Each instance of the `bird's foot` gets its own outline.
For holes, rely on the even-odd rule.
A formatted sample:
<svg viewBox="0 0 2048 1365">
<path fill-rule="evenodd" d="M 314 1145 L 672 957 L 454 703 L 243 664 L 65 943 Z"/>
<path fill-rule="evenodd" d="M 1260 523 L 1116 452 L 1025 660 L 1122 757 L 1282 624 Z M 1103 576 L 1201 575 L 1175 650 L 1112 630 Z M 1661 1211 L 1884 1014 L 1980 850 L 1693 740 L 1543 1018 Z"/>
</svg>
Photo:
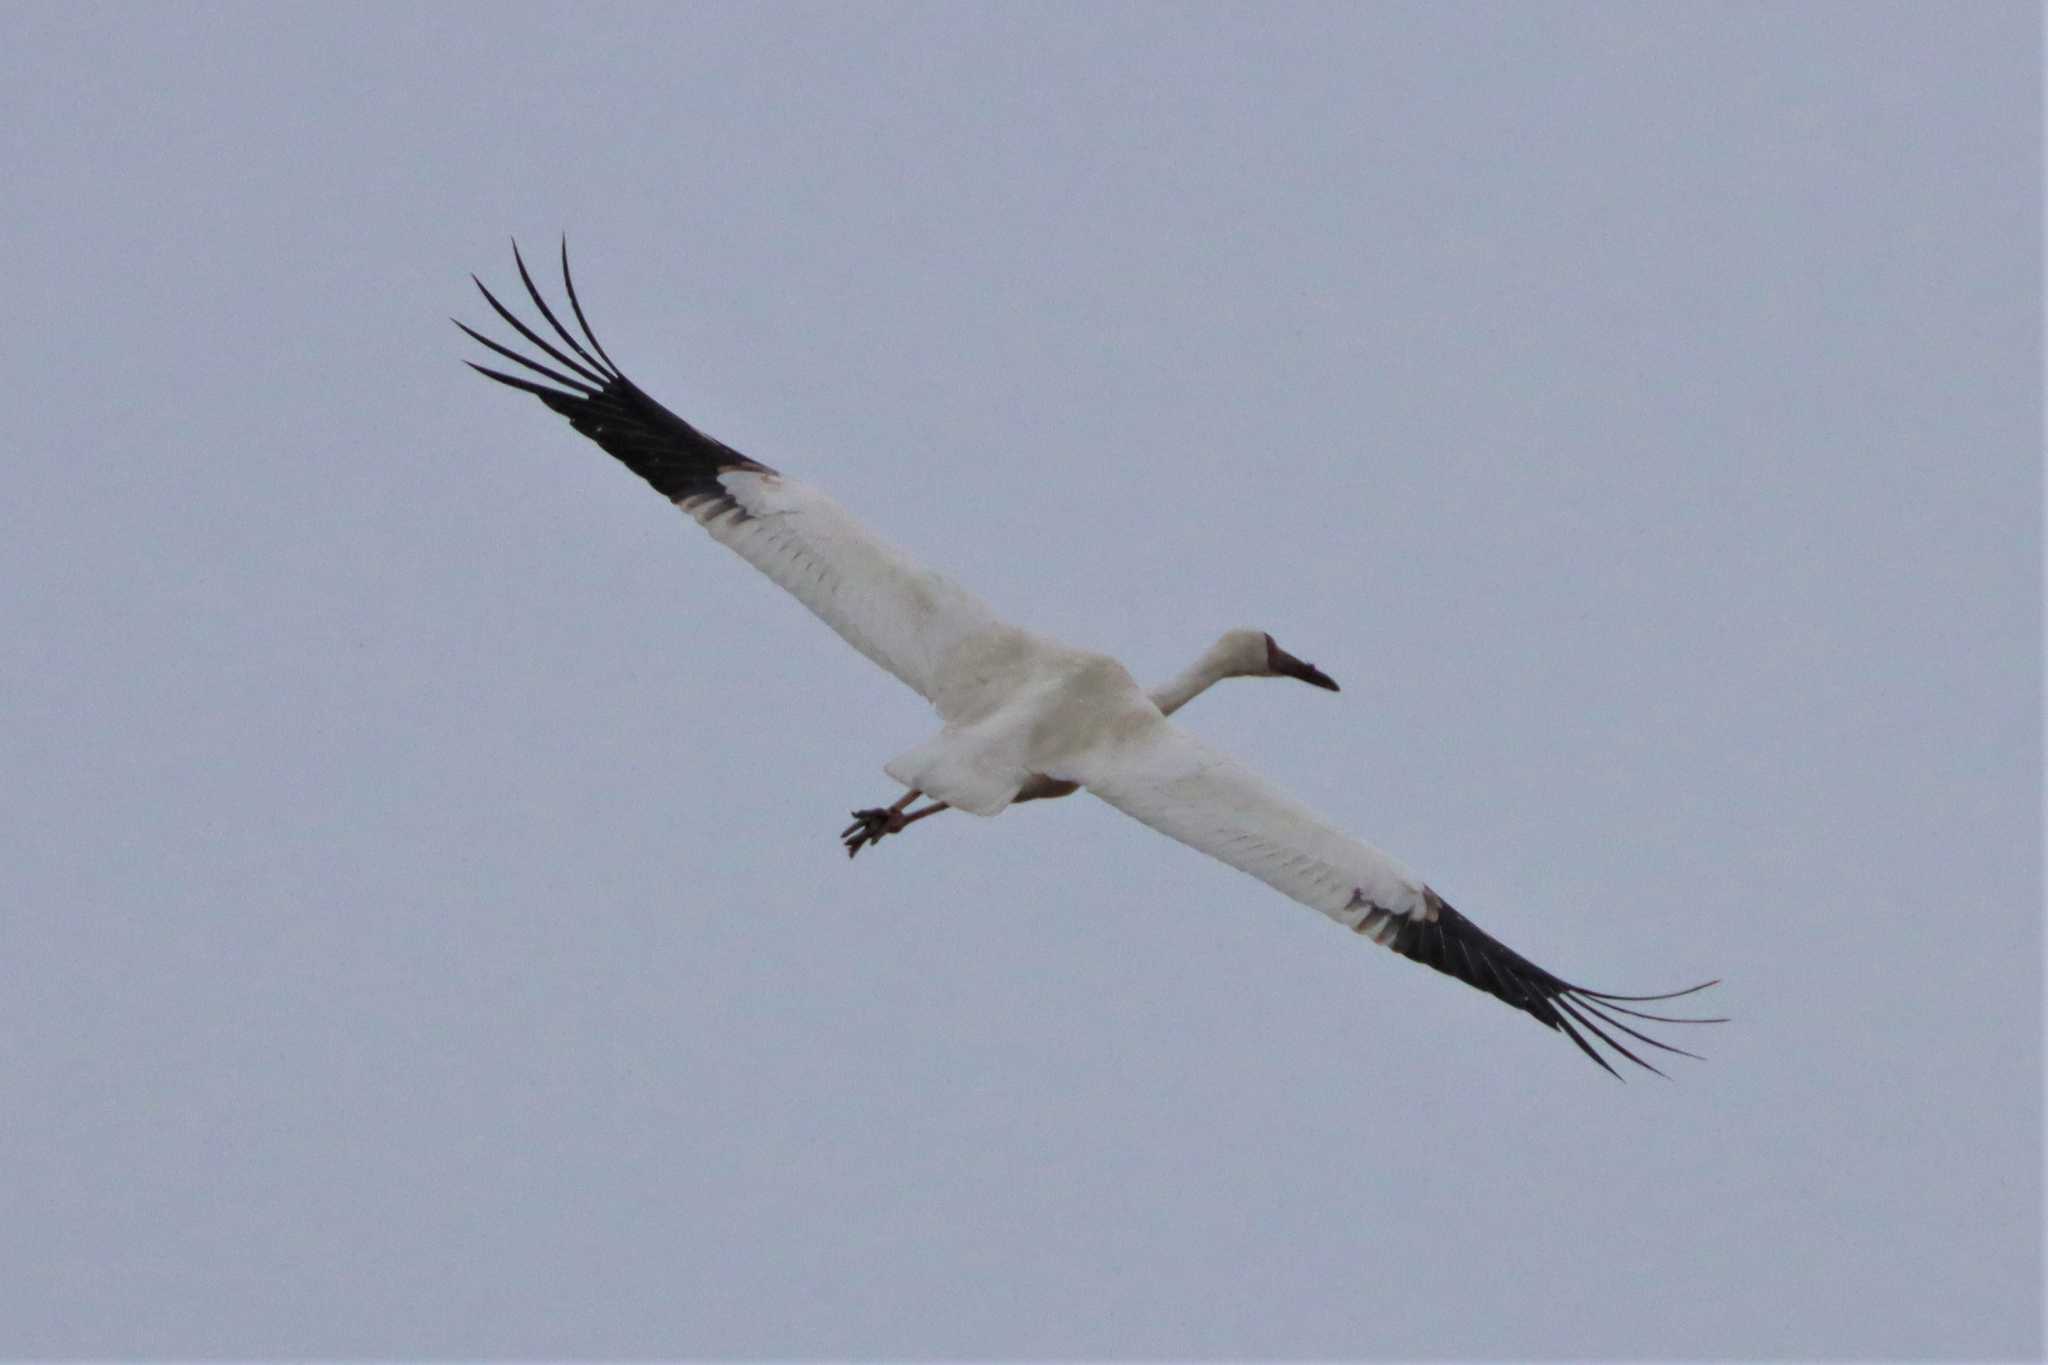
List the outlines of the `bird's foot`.
<svg viewBox="0 0 2048 1365">
<path fill-rule="evenodd" d="M 902 811 L 879 808 L 870 808 L 849 812 L 855 817 L 855 823 L 847 827 L 840 836 L 847 848 L 849 858 L 853 857 L 864 847 L 890 834 L 900 832 L 907 823 Z"/>
</svg>

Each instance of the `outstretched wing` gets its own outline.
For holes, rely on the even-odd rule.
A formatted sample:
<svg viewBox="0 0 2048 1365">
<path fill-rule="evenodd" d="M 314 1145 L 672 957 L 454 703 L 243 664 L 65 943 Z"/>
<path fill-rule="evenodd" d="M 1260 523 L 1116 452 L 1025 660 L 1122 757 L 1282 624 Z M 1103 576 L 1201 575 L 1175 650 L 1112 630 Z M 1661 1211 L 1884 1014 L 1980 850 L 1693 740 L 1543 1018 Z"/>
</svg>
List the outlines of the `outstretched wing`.
<svg viewBox="0 0 2048 1365">
<path fill-rule="evenodd" d="M 515 262 L 530 299 L 568 351 L 561 350 L 513 314 L 477 279 L 477 288 L 499 316 L 552 362 L 551 367 L 456 322 L 468 336 L 547 383 L 468 362 L 494 381 L 533 394 L 787 591 L 867 657 L 931 700 L 940 663 L 959 642 L 1002 623 L 981 600 L 868 530 L 825 494 L 735 451 L 662 406 L 623 375 L 592 334 L 574 290 L 564 242 L 561 260 L 564 287 L 587 348 L 559 321 L 528 273 L 514 243 Z"/>
<path fill-rule="evenodd" d="M 1133 726 L 1126 740 L 1092 750 L 1055 776 L 1081 781 L 1095 796 L 1149 826 L 1241 870 L 1382 945 L 1493 995 L 1566 1035 L 1597 1064 L 1618 1075 L 1586 1035 L 1649 1071 L 1659 1071 L 1613 1035 L 1679 1055 L 1697 1055 L 1658 1041 L 1615 1016 L 1671 1023 L 1722 1022 L 1648 1014 L 1630 1006 L 1691 994 L 1717 982 L 1659 995 L 1627 996 L 1585 989 L 1546 971 L 1481 931 L 1391 855 L 1347 835 L 1237 762 L 1162 718 Z"/>
</svg>

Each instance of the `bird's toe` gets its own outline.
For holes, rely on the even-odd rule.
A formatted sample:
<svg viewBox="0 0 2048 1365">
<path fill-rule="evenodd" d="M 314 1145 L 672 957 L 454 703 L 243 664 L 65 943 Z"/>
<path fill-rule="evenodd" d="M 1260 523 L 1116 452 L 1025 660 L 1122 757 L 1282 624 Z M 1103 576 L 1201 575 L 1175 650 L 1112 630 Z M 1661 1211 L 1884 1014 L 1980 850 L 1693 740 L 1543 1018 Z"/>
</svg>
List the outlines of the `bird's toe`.
<svg viewBox="0 0 2048 1365">
<path fill-rule="evenodd" d="M 894 831 L 891 812 L 878 808 L 851 811 L 855 818 L 855 823 L 847 827 L 840 836 L 847 847 L 849 858 L 853 857 L 865 846 Z"/>
</svg>

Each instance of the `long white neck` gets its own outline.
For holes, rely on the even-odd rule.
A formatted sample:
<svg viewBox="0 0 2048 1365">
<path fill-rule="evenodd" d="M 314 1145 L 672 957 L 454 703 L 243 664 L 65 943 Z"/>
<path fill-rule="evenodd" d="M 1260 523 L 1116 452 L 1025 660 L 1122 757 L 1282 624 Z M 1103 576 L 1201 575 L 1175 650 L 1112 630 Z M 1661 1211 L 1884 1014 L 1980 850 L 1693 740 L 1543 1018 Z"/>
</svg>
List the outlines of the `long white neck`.
<svg viewBox="0 0 2048 1365">
<path fill-rule="evenodd" d="M 1218 642 L 1187 668 L 1168 681 L 1149 689 L 1149 697 L 1162 713 L 1169 716 L 1223 678 L 1237 675 L 1237 671 L 1229 666 L 1229 651 L 1224 642 Z"/>
</svg>

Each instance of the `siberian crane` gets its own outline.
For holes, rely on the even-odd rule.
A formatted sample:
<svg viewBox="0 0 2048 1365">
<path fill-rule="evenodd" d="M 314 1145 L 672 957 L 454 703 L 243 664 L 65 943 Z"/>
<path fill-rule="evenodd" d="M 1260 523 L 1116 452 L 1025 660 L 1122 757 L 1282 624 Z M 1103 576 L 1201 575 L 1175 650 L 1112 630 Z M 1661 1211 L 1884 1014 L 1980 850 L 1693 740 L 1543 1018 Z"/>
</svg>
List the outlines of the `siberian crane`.
<svg viewBox="0 0 2048 1365">
<path fill-rule="evenodd" d="M 1631 1022 L 1710 1023 L 1722 1020 L 1657 1014 L 1637 1007 L 1703 991 L 1716 981 L 1658 995 L 1621 995 L 1580 987 L 1532 963 L 1475 926 L 1397 858 L 1365 844 L 1167 718 L 1215 681 L 1238 676 L 1286 676 L 1334 691 L 1337 683 L 1254 629 L 1228 631 L 1176 679 L 1147 692 L 1114 657 L 1073 647 L 1009 623 L 973 594 L 873 533 L 822 492 L 728 446 L 666 409 L 629 380 L 597 341 L 577 298 L 563 243 L 562 283 L 582 340 L 562 325 L 513 244 L 520 282 L 560 346 L 520 319 L 472 275 L 490 308 L 548 361 L 539 361 L 457 322 L 467 335 L 537 379 L 467 362 L 493 381 L 534 395 L 800 602 L 861 653 L 927 699 L 942 722 L 936 734 L 883 765 L 905 793 L 890 806 L 862 809 L 842 834 L 850 855 L 945 807 L 991 818 L 1017 802 L 1085 791 L 1151 828 L 1238 869 L 1384 947 L 1491 994 L 1565 1035 L 1611 1075 L 1620 1075 L 1595 1044 L 1661 1076 L 1631 1045 L 1697 1056 L 1647 1035 Z"/>
</svg>

